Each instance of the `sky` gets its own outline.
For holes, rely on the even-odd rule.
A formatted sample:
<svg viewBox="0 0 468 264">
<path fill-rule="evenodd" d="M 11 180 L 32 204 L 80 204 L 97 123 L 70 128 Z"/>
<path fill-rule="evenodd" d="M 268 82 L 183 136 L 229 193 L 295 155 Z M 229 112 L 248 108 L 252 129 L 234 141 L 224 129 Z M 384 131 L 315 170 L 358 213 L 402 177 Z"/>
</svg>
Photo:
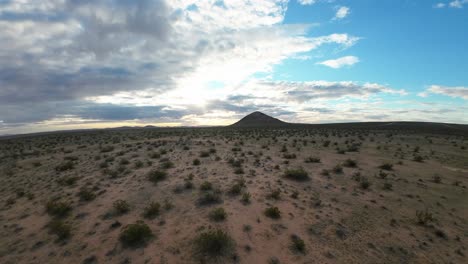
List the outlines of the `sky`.
<svg viewBox="0 0 468 264">
<path fill-rule="evenodd" d="M 68 129 L 150 125 L 161 126 L 206 126 L 231 124 L 250 112 L 260 111 L 289 122 L 318 123 L 374 121 L 425 121 L 468 124 L 468 0 L 238 0 L 234 1 L 204 0 L 0 0 L 0 135 Z"/>
</svg>

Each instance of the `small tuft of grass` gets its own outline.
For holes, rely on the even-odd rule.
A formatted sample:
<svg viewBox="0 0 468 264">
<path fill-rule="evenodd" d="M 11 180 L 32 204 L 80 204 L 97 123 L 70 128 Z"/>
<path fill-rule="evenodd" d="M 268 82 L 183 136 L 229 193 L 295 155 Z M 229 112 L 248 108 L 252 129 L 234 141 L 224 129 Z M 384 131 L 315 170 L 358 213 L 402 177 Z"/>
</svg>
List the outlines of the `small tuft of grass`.
<svg viewBox="0 0 468 264">
<path fill-rule="evenodd" d="M 344 167 L 348 167 L 353 168 L 357 167 L 357 161 L 350 159 L 348 159 L 344 161 L 343 164 Z"/>
<path fill-rule="evenodd" d="M 121 242 L 124 246 L 134 247 L 141 246 L 147 243 L 149 239 L 153 236 L 152 232 L 148 225 L 146 224 L 142 221 L 137 221 L 136 223 L 127 225 L 121 233 L 119 238 Z"/>
<path fill-rule="evenodd" d="M 118 199 L 120 200 L 116 200 L 113 204 L 113 207 L 117 215 L 121 215 L 126 213 L 130 211 L 130 205 L 124 200 Z"/>
<path fill-rule="evenodd" d="M 427 211 L 429 210 L 427 209 L 424 211 L 416 211 L 416 215 L 417 223 L 421 225 L 426 225 L 430 222 L 436 221 L 435 220 L 431 212 Z"/>
<path fill-rule="evenodd" d="M 225 211 L 222 207 L 220 207 L 212 210 L 209 214 L 209 218 L 213 221 L 217 222 L 224 221 L 226 219 L 227 215 Z"/>
<path fill-rule="evenodd" d="M 251 194 L 247 192 L 243 193 L 243 194 L 241 198 L 241 202 L 245 205 L 249 204 L 251 201 Z"/>
<path fill-rule="evenodd" d="M 377 167 L 383 170 L 392 171 L 393 169 L 393 164 L 389 163 L 384 163 L 379 166 Z"/>
<path fill-rule="evenodd" d="M 266 216 L 273 219 L 279 219 L 281 217 L 281 213 L 278 207 L 268 207 L 270 208 L 266 208 L 264 212 L 265 216 Z"/>
<path fill-rule="evenodd" d="M 159 215 L 160 211 L 160 209 L 161 205 L 159 203 L 155 202 L 151 202 L 149 205 L 144 208 L 143 217 L 150 219 L 152 219 Z"/>
<path fill-rule="evenodd" d="M 302 240 L 299 236 L 295 235 L 291 235 L 291 247 L 290 247 L 293 252 L 302 253 L 300 254 L 305 254 L 306 248 L 305 249 L 305 244 L 304 240 Z"/>
<path fill-rule="evenodd" d="M 301 181 L 305 181 L 310 179 L 308 173 L 302 168 L 298 168 L 296 169 L 289 169 L 285 171 L 284 176 L 284 177 L 292 180 Z"/>
<path fill-rule="evenodd" d="M 72 209 L 71 205 L 67 202 L 58 201 L 54 200 L 50 200 L 46 205 L 46 212 L 50 215 L 57 217 L 64 217 L 68 215 Z"/>
<path fill-rule="evenodd" d="M 148 179 L 152 182 L 156 184 L 157 183 L 167 178 L 167 172 L 159 170 L 151 170 L 148 175 Z"/>
<path fill-rule="evenodd" d="M 222 257 L 231 254 L 234 250 L 235 245 L 234 240 L 230 237 L 228 233 L 219 229 L 214 230 L 210 230 L 200 234 L 193 240 L 194 252 L 195 256 L 202 258 L 206 258 L 210 259 Z"/>
<path fill-rule="evenodd" d="M 85 187 L 82 187 L 78 193 L 78 195 L 81 201 L 91 201 L 95 199 L 96 198 L 96 194 L 92 191 L 89 189 Z"/>
<path fill-rule="evenodd" d="M 49 231 L 53 234 L 57 235 L 58 239 L 60 240 L 64 240 L 70 237 L 71 235 L 71 229 L 72 229 L 71 225 L 67 224 L 63 221 L 58 219 L 53 219 L 48 225 Z"/>
<path fill-rule="evenodd" d="M 207 181 L 204 181 L 200 186 L 200 190 L 205 191 L 212 190 L 213 188 L 212 183 Z"/>
</svg>

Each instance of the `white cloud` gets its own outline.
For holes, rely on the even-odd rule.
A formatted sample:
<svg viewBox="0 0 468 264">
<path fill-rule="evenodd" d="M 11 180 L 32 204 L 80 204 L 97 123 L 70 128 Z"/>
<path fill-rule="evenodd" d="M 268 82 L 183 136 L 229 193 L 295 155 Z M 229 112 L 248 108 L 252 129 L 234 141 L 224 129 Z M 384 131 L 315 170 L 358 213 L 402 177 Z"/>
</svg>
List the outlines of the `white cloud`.
<svg viewBox="0 0 468 264">
<path fill-rule="evenodd" d="M 346 66 L 351 66 L 359 62 L 360 61 L 358 57 L 352 56 L 346 56 L 336 59 L 332 60 L 328 60 L 317 63 L 318 64 L 324 65 L 328 67 L 330 67 L 336 69 Z"/>
<path fill-rule="evenodd" d="M 421 96 L 428 95 L 428 93 L 439 94 L 452 97 L 458 97 L 463 99 L 468 100 L 468 87 L 460 87 L 462 86 L 454 87 L 436 85 L 432 85 L 423 93 L 419 95 Z"/>
<path fill-rule="evenodd" d="M 463 8 L 464 5 L 468 3 L 468 0 L 455 0 L 449 3 L 449 5 L 450 7 L 455 8 Z"/>
<path fill-rule="evenodd" d="M 302 5 L 311 5 L 316 3 L 316 0 L 298 0 L 298 3 Z"/>
<path fill-rule="evenodd" d="M 444 3 L 440 2 L 432 6 L 435 8 L 446 8 L 444 7 L 456 8 L 460 9 L 464 7 L 465 4 L 468 4 L 468 0 L 453 0 L 447 3 Z"/>
<path fill-rule="evenodd" d="M 345 6 L 342 6 L 338 8 L 334 18 L 333 19 L 335 20 L 339 20 L 343 19 L 349 15 L 351 11 L 350 12 L 350 8 Z"/>
</svg>

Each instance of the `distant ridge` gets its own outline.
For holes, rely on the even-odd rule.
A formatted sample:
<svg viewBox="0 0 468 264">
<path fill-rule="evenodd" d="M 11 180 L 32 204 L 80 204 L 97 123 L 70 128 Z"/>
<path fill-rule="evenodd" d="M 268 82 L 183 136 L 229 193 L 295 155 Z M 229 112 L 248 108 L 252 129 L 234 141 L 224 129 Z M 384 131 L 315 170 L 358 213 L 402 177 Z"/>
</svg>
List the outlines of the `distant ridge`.
<svg viewBox="0 0 468 264">
<path fill-rule="evenodd" d="M 290 125 L 289 123 L 280 120 L 276 118 L 274 118 L 263 113 L 258 111 L 256 111 L 241 119 L 237 122 L 229 126 L 232 127 L 278 127 Z"/>
</svg>

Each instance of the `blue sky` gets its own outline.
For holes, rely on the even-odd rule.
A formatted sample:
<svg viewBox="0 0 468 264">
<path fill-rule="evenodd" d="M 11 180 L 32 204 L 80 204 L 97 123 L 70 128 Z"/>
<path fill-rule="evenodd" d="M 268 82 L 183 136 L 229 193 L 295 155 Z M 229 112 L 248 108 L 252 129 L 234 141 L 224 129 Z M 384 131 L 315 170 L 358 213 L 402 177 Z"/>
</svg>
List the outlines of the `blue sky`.
<svg viewBox="0 0 468 264">
<path fill-rule="evenodd" d="M 208 0 L 97 0 L 93 1 L 69 0 L 0 0 L 0 134 L 24 133 L 50 130 L 112 127 L 126 125 L 192 126 L 205 125 L 227 125 L 253 111 L 259 110 L 287 121 L 317 123 L 364 121 L 431 121 L 468 124 L 468 50 L 468 0 L 353 0 L 246 0 L 230 1 Z"/>
</svg>

